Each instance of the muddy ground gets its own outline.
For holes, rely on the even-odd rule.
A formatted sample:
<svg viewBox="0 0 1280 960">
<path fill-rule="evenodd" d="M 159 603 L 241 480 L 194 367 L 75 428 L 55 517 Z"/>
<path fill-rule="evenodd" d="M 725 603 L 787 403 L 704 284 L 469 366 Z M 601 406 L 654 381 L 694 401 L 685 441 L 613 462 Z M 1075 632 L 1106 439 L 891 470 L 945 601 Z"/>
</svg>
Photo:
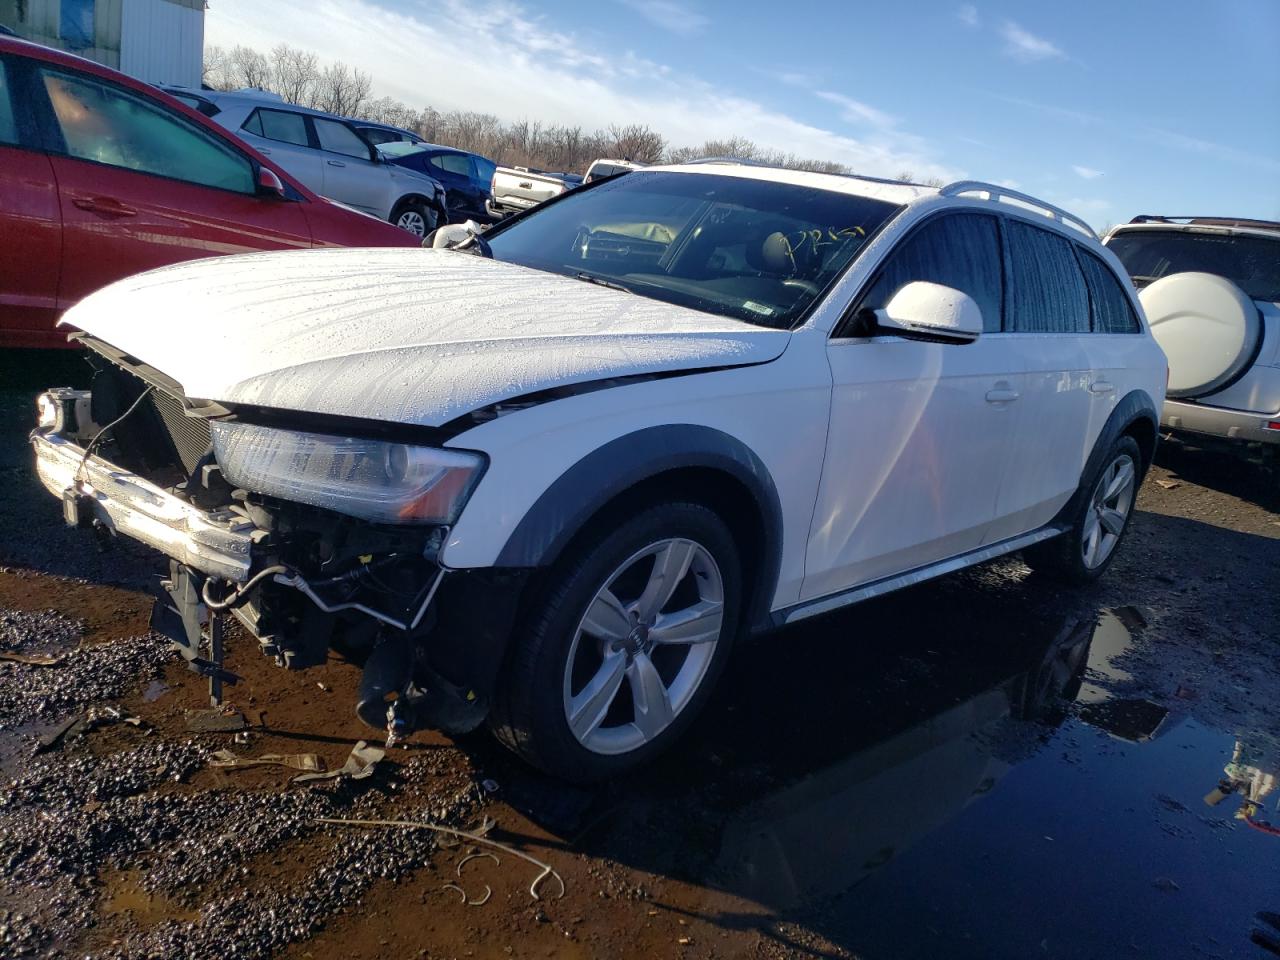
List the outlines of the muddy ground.
<svg viewBox="0 0 1280 960">
<path fill-rule="evenodd" d="M 250 721 L 247 736 L 189 733 L 184 712 L 204 705 L 204 684 L 147 632 L 147 580 L 160 566 L 142 550 L 99 550 L 83 533 L 62 527 L 57 503 L 35 489 L 24 440 L 34 388 L 79 377 L 75 361 L 26 353 L 5 360 L 0 397 L 0 653 L 57 660 L 53 666 L 0 660 L 0 956 L 373 958 L 378 957 L 1267 957 L 1280 911 L 1280 817 L 1274 780 L 1280 773 L 1280 478 L 1243 458 L 1167 443 L 1141 493 L 1133 529 L 1108 577 L 1090 590 L 1067 590 L 1034 577 L 1016 558 L 918 587 L 740 648 L 706 714 L 672 755 L 624 781 L 587 791 L 535 776 L 481 734 L 457 741 L 424 733 L 393 749 L 366 779 L 291 786 L 296 769 L 212 767 L 211 755 L 317 754 L 333 770 L 370 731 L 350 711 L 359 669 L 335 657 L 316 671 L 286 673 L 233 635 L 228 665 L 244 679 L 228 693 Z M 478 846 L 422 829 L 320 825 L 320 817 L 431 822 L 486 835 L 552 866 L 565 885 L 562 898 L 554 876 L 528 892 L 540 869 L 508 853 L 468 859 Z M 36 743 L 82 711 L 108 704 L 142 723 L 103 722 L 36 756 Z"/>
</svg>

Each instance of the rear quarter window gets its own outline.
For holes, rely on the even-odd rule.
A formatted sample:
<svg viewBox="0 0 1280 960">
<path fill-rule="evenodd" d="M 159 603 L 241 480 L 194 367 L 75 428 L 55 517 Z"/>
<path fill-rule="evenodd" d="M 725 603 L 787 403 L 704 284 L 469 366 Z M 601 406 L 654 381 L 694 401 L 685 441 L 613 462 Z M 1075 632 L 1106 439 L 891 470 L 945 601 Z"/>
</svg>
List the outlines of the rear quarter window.
<svg viewBox="0 0 1280 960">
<path fill-rule="evenodd" d="M 1090 325 L 1089 295 L 1070 240 L 1018 220 L 1005 220 L 1008 263 L 1007 311 L 1010 328 L 1016 332 L 1043 333 L 1088 333 Z"/>
<path fill-rule="evenodd" d="M 1090 297 L 1092 327 L 1093 333 L 1112 334 L 1140 333 L 1141 327 L 1138 318 L 1126 293 L 1112 271 L 1097 256 L 1077 247 L 1077 255 Z"/>
<path fill-rule="evenodd" d="M 258 108 L 241 127 L 248 132 L 264 138 L 302 146 L 310 146 L 305 120 L 302 115 L 286 111 L 264 109 Z"/>
</svg>

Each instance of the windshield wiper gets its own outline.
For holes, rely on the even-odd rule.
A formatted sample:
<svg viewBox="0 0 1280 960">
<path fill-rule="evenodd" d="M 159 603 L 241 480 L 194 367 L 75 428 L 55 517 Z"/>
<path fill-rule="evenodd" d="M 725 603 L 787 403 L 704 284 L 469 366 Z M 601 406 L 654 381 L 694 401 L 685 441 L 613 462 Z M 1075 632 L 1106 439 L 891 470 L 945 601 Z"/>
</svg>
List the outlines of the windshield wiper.
<svg viewBox="0 0 1280 960">
<path fill-rule="evenodd" d="M 631 288 L 616 281 L 610 280 L 600 276 L 584 272 L 574 274 L 575 279 L 611 289 L 634 294 L 636 292 Z"/>
</svg>

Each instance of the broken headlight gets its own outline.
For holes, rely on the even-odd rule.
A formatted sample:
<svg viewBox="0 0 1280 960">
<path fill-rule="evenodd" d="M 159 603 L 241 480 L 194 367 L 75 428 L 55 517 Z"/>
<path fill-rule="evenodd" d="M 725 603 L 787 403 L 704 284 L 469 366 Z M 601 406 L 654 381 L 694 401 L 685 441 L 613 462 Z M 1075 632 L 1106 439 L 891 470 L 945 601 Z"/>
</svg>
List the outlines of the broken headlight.
<svg viewBox="0 0 1280 960">
<path fill-rule="evenodd" d="M 382 440 L 340 437 L 231 422 L 211 423 L 214 454 L 226 478 L 234 485 L 256 493 L 317 506 L 375 522 L 391 523 L 416 522 L 452 524 L 457 518 L 486 465 L 483 456 L 472 452 L 410 445 Z"/>
</svg>

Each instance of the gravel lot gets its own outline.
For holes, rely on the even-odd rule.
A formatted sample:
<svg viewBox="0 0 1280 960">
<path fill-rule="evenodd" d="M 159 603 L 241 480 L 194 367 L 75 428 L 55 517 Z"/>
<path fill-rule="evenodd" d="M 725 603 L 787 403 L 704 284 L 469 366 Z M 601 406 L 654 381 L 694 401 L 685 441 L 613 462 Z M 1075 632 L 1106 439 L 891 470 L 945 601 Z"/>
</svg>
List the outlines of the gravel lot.
<svg viewBox="0 0 1280 960">
<path fill-rule="evenodd" d="M 12 354 L 0 371 L 0 653 L 55 659 L 53 666 L 0 660 L 0 956 L 151 957 L 968 957 L 1267 957 L 1261 912 L 1280 913 L 1274 867 L 1280 840 L 1256 824 L 1280 826 L 1275 792 L 1246 821 L 1239 796 L 1205 804 L 1229 763 L 1280 776 L 1280 478 L 1244 458 L 1167 443 L 1143 490 L 1131 535 L 1104 582 L 1079 592 L 1040 581 L 1011 559 L 867 604 L 739 650 L 706 716 L 674 754 L 627 780 L 587 792 L 531 774 L 481 735 L 456 742 L 425 733 L 392 750 L 367 779 L 291 786 L 292 768 L 214 768 L 210 754 L 319 754 L 332 770 L 369 731 L 350 712 L 359 669 L 335 657 L 316 670 L 288 674 L 232 636 L 228 666 L 244 678 L 228 695 L 251 721 L 247 736 L 189 733 L 183 713 L 204 703 L 204 684 L 147 632 L 147 578 L 160 569 L 153 556 L 129 546 L 102 553 L 86 535 L 62 527 L 57 503 L 36 489 L 24 440 L 36 388 L 82 377 L 73 357 Z M 418 820 L 480 830 L 555 866 L 567 893 L 545 882 L 539 902 L 527 890 L 539 869 L 498 850 L 499 861 L 469 858 L 474 847 L 425 830 L 323 826 L 317 817 Z M 102 722 L 35 756 L 37 742 L 83 711 L 108 705 L 143 723 Z"/>
</svg>

